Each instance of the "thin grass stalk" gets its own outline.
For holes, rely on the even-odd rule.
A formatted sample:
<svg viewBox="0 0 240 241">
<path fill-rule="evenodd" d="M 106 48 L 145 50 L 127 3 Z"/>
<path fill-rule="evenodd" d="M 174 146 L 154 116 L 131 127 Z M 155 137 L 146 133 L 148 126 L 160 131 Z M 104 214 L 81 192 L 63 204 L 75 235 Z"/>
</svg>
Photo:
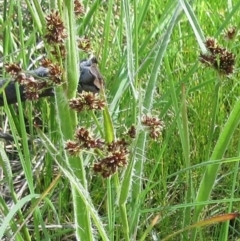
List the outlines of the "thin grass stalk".
<svg viewBox="0 0 240 241">
<path fill-rule="evenodd" d="M 138 54 L 139 44 L 138 40 L 139 36 L 138 23 L 139 22 L 138 17 L 138 1 L 136 0 L 134 0 L 134 29 L 133 27 L 134 35 L 133 43 L 134 59 L 134 69 L 137 70 L 139 66 L 139 52 Z M 136 72 L 135 75 L 135 81 L 134 79 L 135 86 L 139 87 L 138 78 L 138 72 Z M 134 113 L 133 119 L 135 123 L 136 117 L 136 106 L 133 107 Z M 136 104 L 136 101 L 133 102 Z"/>
<path fill-rule="evenodd" d="M 233 179 L 231 193 L 230 199 L 234 199 L 235 193 L 236 188 L 238 187 L 238 183 L 239 167 L 239 162 L 236 162 L 233 170 Z M 228 241 L 229 239 L 230 221 L 226 221 L 228 222 L 223 223 L 221 228 L 219 238 L 218 240 L 224 241 Z M 230 201 L 229 204 L 228 209 L 228 213 L 232 213 L 233 211 L 233 201 Z"/>
<path fill-rule="evenodd" d="M 42 17 L 41 17 L 43 14 L 41 9 L 37 8 L 39 10 L 37 11 L 36 12 L 36 8 L 35 6 L 31 4 L 29 0 L 25 0 L 25 2 L 27 5 L 29 12 L 30 12 L 34 22 L 36 25 L 36 27 L 40 34 L 42 35 L 43 31 L 42 27 L 44 22 L 45 22 L 45 20 L 41 22 Z M 39 17 L 40 15 L 40 19 Z"/>
<path fill-rule="evenodd" d="M 239 98 L 236 102 L 234 107 L 219 137 L 212 154 L 210 158 L 210 160 L 215 160 L 223 158 L 224 154 L 228 147 L 230 141 L 234 132 L 238 126 L 240 121 L 240 100 Z M 196 202 L 202 202 L 208 200 L 211 192 L 213 188 L 215 180 L 216 180 L 219 168 L 220 168 L 220 164 L 211 165 L 207 166 L 199 187 L 196 199 Z M 199 220 L 201 212 L 204 207 L 204 205 L 200 205 L 195 208 L 193 221 L 196 222 Z M 196 240 L 196 229 L 194 229 L 192 234 L 193 240 Z"/>
<path fill-rule="evenodd" d="M 4 145 L 2 141 L 0 144 L 0 157 L 1 155 L 0 162 L 0 167 L 2 168 L 5 178 L 6 178 L 13 202 L 16 204 L 18 202 L 16 194 L 14 189 L 13 182 L 13 176 L 11 168 L 10 162 L 6 153 L 4 149 Z M 25 225 L 24 224 L 23 231 L 23 237 L 26 241 L 28 240 L 30 241 L 31 239 L 29 232 Z M 14 221 L 10 221 L 12 222 L 9 222 L 9 226 L 11 226 L 11 229 L 13 232 L 17 230 L 17 226 L 16 226 Z M 22 213 L 21 210 L 18 210 L 17 214 L 20 222 L 23 222 L 24 218 Z M 19 239 L 21 235 L 22 234 L 18 234 Z M 10 210 L 7 210 L 7 214 L 6 215 L 8 214 Z M 4 209 L 1 205 L 1 209 L 3 210 Z M 7 206 L 4 208 L 8 209 Z"/>
<path fill-rule="evenodd" d="M 136 91 L 134 85 L 134 65 L 133 48 L 132 23 L 133 19 L 130 16 L 130 2 L 126 0 L 122 2 L 123 15 L 124 23 L 126 34 L 126 43 L 127 47 L 126 51 L 127 59 L 127 75 L 128 79 L 133 95 L 134 102 L 136 99 Z M 127 214 L 126 201 L 126 195 L 123 196 L 123 192 L 124 193 L 128 195 L 129 188 L 130 186 L 130 182 L 128 182 L 126 187 L 122 185 L 121 188 L 119 203 L 120 214 L 121 220 L 123 227 L 123 231 L 124 239 L 128 241 L 130 240 L 129 227 L 129 223 Z M 124 176 L 123 183 L 126 183 L 126 179 L 130 181 L 131 176 Z M 129 175 L 130 173 L 131 175 L 131 169 L 130 171 Z"/>
<path fill-rule="evenodd" d="M 235 195 L 235 191 L 238 187 L 238 183 L 239 167 L 240 163 L 238 162 L 240 161 L 236 162 L 234 167 L 233 170 L 234 170 L 233 173 L 232 186 L 230 198 L 233 199 L 234 199 Z M 219 238 L 218 240 L 227 241 L 229 240 L 229 227 L 230 221 L 228 221 L 224 223 L 223 222 L 220 233 Z M 232 213 L 233 211 L 233 202 L 229 202 L 228 209 L 228 213 Z M 240 140 L 238 143 L 238 156 L 240 156 Z"/>
<path fill-rule="evenodd" d="M 217 113 L 218 113 L 219 105 L 218 106 L 219 100 L 219 89 L 221 84 L 220 80 L 216 82 L 214 92 L 213 103 L 211 113 L 212 113 L 211 118 L 211 123 L 209 127 L 208 134 L 208 141 L 207 145 L 206 154 L 205 158 L 206 160 L 210 158 L 210 154 L 211 150 L 213 137 L 215 129 Z"/>
<path fill-rule="evenodd" d="M 222 20 L 224 20 L 220 27 L 219 26 L 218 30 L 215 35 L 216 37 L 220 36 L 223 30 L 227 27 L 237 13 L 237 11 L 239 11 L 240 6 L 240 2 L 236 2 L 236 3 L 227 16 L 224 16 L 226 17 Z"/>
<path fill-rule="evenodd" d="M 164 57 L 173 29 L 177 22 L 178 17 L 181 12 L 178 3 L 172 13 L 172 17 L 166 30 L 163 38 L 159 45 L 154 61 L 153 67 L 146 89 L 145 96 L 143 101 L 144 113 L 149 113 L 151 109 L 152 105 L 155 88 L 158 75 L 160 66 L 161 66 L 163 57 Z M 139 198 L 141 194 L 142 182 L 141 178 L 143 175 L 143 164 L 145 160 L 146 140 L 146 133 L 141 133 L 137 141 L 137 150 L 140 150 L 136 157 L 135 170 L 134 169 L 135 176 L 133 180 L 132 189 L 132 206 L 134 210 L 139 210 Z M 139 211 L 134 218 L 131 226 L 135 229 L 134 233 L 136 234 L 139 220 L 140 214 Z M 138 158 L 141 157 L 141 159 Z"/>
<path fill-rule="evenodd" d="M 51 191 L 56 185 L 61 177 L 62 172 L 59 172 L 57 176 L 54 179 L 49 186 L 41 195 L 36 201 L 34 201 L 32 206 L 28 211 L 26 215 L 25 221 L 21 223 L 18 228 L 18 232 L 26 223 L 28 219 L 29 220 L 32 215 L 33 214 L 35 209 L 38 209 L 38 207 L 40 204 L 44 199 Z M 46 231 L 46 228 L 42 225 L 43 229 L 44 234 L 46 234 L 46 239 L 48 236 L 48 235 Z M 13 236 L 10 241 L 12 241 L 14 240 L 14 236 Z M 42 220 L 40 220 L 41 225 L 42 223 Z M 36 238 L 36 236 L 33 237 Z M 40 238 L 39 239 L 40 241 Z"/>
<path fill-rule="evenodd" d="M 132 240 L 130 238 L 129 231 L 129 227 L 128 214 L 125 202 L 124 204 L 120 206 L 120 212 L 121 220 L 122 224 L 121 222 L 122 227 L 124 240 L 128 241 Z"/>
<path fill-rule="evenodd" d="M 10 54 L 12 50 L 12 42 L 10 37 L 11 35 L 11 24 L 7 24 L 4 29 L 3 36 L 3 52 L 4 56 L 8 56 L 9 52 Z M 3 15 L 3 21 L 6 22 L 7 22 L 8 16 L 11 16 L 13 13 L 13 1 L 4 0 L 4 3 L 3 8 L 4 6 Z"/>
<path fill-rule="evenodd" d="M 81 20 L 80 26 L 78 32 L 79 30 L 80 35 L 85 35 L 85 31 L 88 29 L 88 25 L 95 12 L 98 8 L 98 7 L 101 2 L 101 0 L 97 0 L 93 2 L 94 3 L 88 4 L 89 3 L 86 4 L 91 6 L 91 7 L 87 13 L 87 14 L 84 18 L 82 22 Z"/>
<path fill-rule="evenodd" d="M 19 1 L 17 2 L 17 6 L 18 12 L 17 10 L 18 18 L 18 22 L 20 37 L 19 35 L 20 39 L 20 44 L 21 48 L 20 49 L 20 53 L 21 59 L 23 63 L 23 66 L 26 67 L 26 57 L 25 48 L 24 35 L 23 37 L 24 33 L 22 22 L 22 18 L 23 19 L 21 8 L 22 10 L 21 5 L 21 1 Z"/>
<path fill-rule="evenodd" d="M 199 168 L 205 167 L 213 164 L 222 164 L 227 163 L 238 162 L 240 161 L 240 157 L 233 157 L 231 158 L 225 158 L 217 160 L 204 161 L 198 164 L 194 165 L 193 165 L 188 168 L 181 169 L 181 170 L 167 176 L 167 178 L 171 178 L 175 176 L 177 176 L 181 174 L 187 172 L 185 171 L 193 170 Z"/>
<path fill-rule="evenodd" d="M 187 17 L 189 22 L 191 25 L 197 40 L 202 52 L 204 53 L 207 52 L 206 45 L 205 47 L 204 42 L 205 38 L 202 30 L 198 22 L 194 12 L 191 6 L 188 1 L 182 0 L 179 1 Z"/>
<path fill-rule="evenodd" d="M 181 114 L 182 118 L 183 140 L 182 139 L 183 151 L 184 155 L 185 165 L 186 168 L 190 167 L 191 163 L 190 162 L 190 147 L 189 132 L 188 121 L 187 110 L 186 101 L 187 103 L 186 96 L 186 92 L 184 84 L 182 87 L 182 108 Z M 192 202 L 192 191 L 193 185 L 192 187 L 191 171 L 187 171 L 189 172 L 186 172 L 186 182 L 187 184 L 185 196 L 185 203 L 189 203 Z M 183 227 L 189 226 L 191 222 L 191 208 L 186 208 L 184 214 L 184 216 Z M 187 231 L 186 233 L 182 235 L 187 237 Z"/>
<path fill-rule="evenodd" d="M 137 36 L 141 31 L 142 26 L 143 28 L 143 22 L 148 12 L 149 6 L 151 2 L 152 1 L 142 1 L 141 6 L 139 9 L 139 13 L 135 10 L 137 10 L 137 6 L 139 5 L 138 1 L 133 2 L 135 3 L 134 10 L 135 8 L 134 15 L 135 17 L 134 18 L 138 20 L 134 22 L 136 23 L 135 27 L 135 36 Z"/>
<path fill-rule="evenodd" d="M 156 34 L 156 33 L 160 33 L 164 32 L 165 27 L 167 26 L 171 18 L 171 17 L 176 5 L 176 2 L 172 1 L 169 1 L 169 3 L 166 7 L 166 11 L 163 12 L 158 22 L 162 24 L 157 24 L 154 29 L 153 29 L 145 40 L 144 40 L 139 49 L 139 53 L 143 52 L 147 47 L 152 38 L 154 38 Z M 141 66 L 148 65 L 151 63 L 152 63 L 152 58 L 154 57 L 159 45 L 159 40 L 156 44 L 156 47 L 149 51 L 149 53 L 144 62 Z M 143 70 L 144 72 L 145 67 L 143 67 Z M 150 1 L 145 1 L 145 3 L 148 2 Z M 141 73 L 142 71 L 142 70 L 140 70 Z M 142 69 L 142 67 L 140 68 Z"/>
<path fill-rule="evenodd" d="M 108 227 L 108 231 L 110 238 L 111 236 L 110 240 L 114 240 L 114 229 L 115 221 L 114 202 L 114 198 L 112 184 L 112 178 L 108 178 L 110 179 L 107 179 L 107 204 L 106 202 L 107 210 L 107 214 L 108 221 L 107 223 Z"/>
<path fill-rule="evenodd" d="M 109 234 L 111 238 L 111 240 L 114 240 L 114 235 L 115 215 L 114 201 L 113 183 L 113 179 L 111 178 L 110 177 L 107 181 L 107 210 L 108 222 L 108 226 Z M 104 130 L 105 140 L 107 143 L 111 143 L 114 141 L 115 137 L 113 125 L 111 117 L 107 106 L 106 106 L 103 111 L 104 125 Z M 115 174 L 113 178 L 114 178 L 115 182 L 115 189 L 118 190 L 119 182 L 117 174 Z M 102 94 L 106 100 L 106 98 L 105 95 L 103 90 L 102 89 Z"/>
<path fill-rule="evenodd" d="M 25 149 L 25 155 L 23 155 L 22 151 L 18 142 L 17 133 L 17 129 L 14 122 L 10 111 L 8 105 L 5 105 L 4 107 L 4 111 L 5 111 L 9 119 L 9 123 L 13 134 L 14 142 L 15 142 L 19 157 L 23 168 L 26 179 L 28 183 L 28 187 L 29 187 L 31 193 L 34 193 L 33 179 L 31 171 L 31 163 L 29 160 L 29 150 L 27 150 Z M 23 119 L 22 113 L 18 113 L 20 114 L 20 119 Z M 7 103 L 6 98 L 4 93 L 4 99 L 5 103 Z M 19 95 L 19 88 L 16 88 L 18 95 Z M 24 134 L 27 142 L 26 132 L 25 134 L 23 132 L 23 136 Z M 23 111 L 21 107 L 18 107 L 21 109 L 18 111 Z M 26 148 L 26 142 L 25 144 L 25 148 Z M 22 103 L 19 100 L 20 104 Z M 24 123 L 21 124 L 24 125 Z M 19 97 L 21 96 L 17 96 Z M 23 127 L 22 128 L 23 130 Z"/>
<path fill-rule="evenodd" d="M 17 136 L 17 132 L 15 124 L 12 118 L 11 114 L 7 105 L 6 104 L 4 108 L 9 119 L 9 123 L 11 128 L 18 152 L 22 167 L 23 167 L 25 177 L 26 177 L 27 182 L 29 190 L 31 194 L 34 194 L 34 189 L 32 171 L 31 167 L 30 154 L 27 141 L 28 141 L 25 126 L 23 114 L 23 111 L 21 103 L 20 98 L 19 88 L 17 87 L 16 89 L 18 101 L 19 103 L 18 108 L 19 106 L 19 117 L 21 130 L 21 134 L 23 143 L 23 154 L 21 148 L 18 142 Z M 30 240 L 30 235 L 25 225 L 23 228 L 24 238 L 25 236 L 26 240 Z M 17 201 L 14 197 L 16 193 L 13 193 L 13 200 Z M 7 103 L 6 99 L 5 99 L 5 103 Z M 20 215 L 20 219 L 21 217 L 23 215 Z M 5 98 L 5 94 L 4 97 Z"/>
<path fill-rule="evenodd" d="M 105 21 L 104 28 L 103 36 L 103 41 L 102 46 L 103 46 L 101 62 L 101 66 L 106 66 L 106 62 L 109 54 L 109 49 L 110 49 L 109 45 L 110 41 L 110 35 L 111 21 L 113 6 L 114 0 L 110 0 L 109 2 L 108 0 L 108 9 Z"/>
<path fill-rule="evenodd" d="M 22 18 L 23 20 L 22 13 L 22 9 L 20 3 L 22 2 L 18 1 L 17 5 L 18 9 L 18 20 L 20 36 L 21 49 L 20 50 L 20 55 L 23 62 L 23 66 L 26 67 L 27 63 L 26 62 L 26 54 L 24 53 L 25 49 L 24 36 L 23 37 L 24 32 L 22 24 Z M 21 136 L 23 141 L 23 146 L 24 152 L 25 162 L 29 162 L 29 166 L 31 166 L 30 155 L 30 153 L 28 143 L 28 138 L 27 136 L 25 122 L 21 120 L 25 119 L 24 118 L 23 115 L 23 111 L 22 114 L 22 116 L 20 118 L 21 132 Z M 39 227 L 39 220 L 43 220 L 41 216 L 41 211 L 40 213 L 39 209 L 36 209 L 36 212 L 34 212 L 34 220 L 33 218 L 34 226 L 35 239 L 40 241 L 40 235 L 38 225 Z M 20 108 L 23 106 L 19 105 L 19 109 Z M 30 176 L 32 176 L 31 173 L 30 171 Z M 35 192 L 31 192 L 32 194 Z"/>
<path fill-rule="evenodd" d="M 43 132 L 39 131 L 38 129 L 38 133 L 42 140 L 44 141 L 43 144 L 48 151 L 51 156 L 55 161 L 58 165 L 60 169 L 63 173 L 70 181 L 72 185 L 74 185 L 75 189 L 81 198 L 82 202 L 83 201 L 86 212 L 89 212 L 91 216 L 93 221 L 96 226 L 101 237 L 103 241 L 107 241 L 109 240 L 105 231 L 103 224 L 98 215 L 90 197 L 89 193 L 75 174 L 73 170 L 67 166 L 67 162 L 66 164 L 64 157 L 59 153 L 59 151 Z M 81 217 L 83 218 L 84 213 L 80 213 Z M 82 239 L 85 240 L 90 240 L 88 239 Z M 82 231 L 86 231 L 88 230 L 84 230 Z"/>
<path fill-rule="evenodd" d="M 65 92 L 64 87 L 57 87 L 55 96 L 58 119 L 62 135 L 62 146 L 64 146 L 64 141 L 73 137 L 75 129 L 77 125 L 77 117 L 75 112 L 69 109 L 68 100 L 69 99 L 74 97 L 76 92 L 79 76 L 78 61 L 76 49 L 75 27 L 74 5 L 73 1 L 64 1 L 63 15 L 64 15 L 65 22 L 68 32 L 67 51 L 68 53 L 65 66 L 67 71 L 67 88 Z M 73 205 L 77 240 L 93 240 L 93 235 L 91 225 L 90 215 L 81 197 L 75 188 L 70 181 L 73 200 Z M 82 183 L 83 187 L 87 188 L 87 181 L 85 175 L 84 165 L 82 160 L 78 157 L 68 157 L 62 148 L 62 152 L 65 158 L 65 162 L 67 162 L 72 170 L 74 171 L 77 178 Z"/>
<path fill-rule="evenodd" d="M 27 203 L 32 200 L 40 196 L 36 194 L 30 194 L 24 197 L 15 204 L 14 205 L 11 209 L 7 215 L 3 220 L 0 227 L 0 238 L 1 240 L 3 236 L 5 231 L 9 226 L 9 224 L 13 218 L 16 213 Z M 26 241 L 31 240 L 31 237 L 28 238 L 27 236 L 25 237 L 24 235 L 24 237 Z"/>
<path fill-rule="evenodd" d="M 126 44 L 127 64 L 127 75 L 129 83 L 130 84 L 133 95 L 134 100 L 135 99 L 137 98 L 137 94 L 134 85 L 134 76 L 135 72 L 134 65 L 134 60 L 133 41 L 132 31 L 133 29 L 132 25 L 133 23 L 133 18 L 131 18 L 130 13 L 130 2 L 127 0 L 123 0 L 123 7 L 124 21 L 126 33 Z"/>
<path fill-rule="evenodd" d="M 173 106 L 174 110 L 177 120 L 176 120 L 180 137 L 181 141 L 184 159 L 184 164 L 185 168 L 191 167 L 190 166 L 190 149 L 188 123 L 187 113 L 186 100 L 185 86 L 182 86 L 182 101 L 181 106 L 179 106 L 175 88 L 174 83 L 174 81 L 170 67 L 169 61 L 167 55 L 165 58 L 165 62 L 167 73 L 168 78 L 170 85 L 170 90 L 171 98 L 173 102 Z M 186 177 L 187 189 L 185 197 L 185 202 L 190 204 L 191 200 L 191 194 L 192 184 L 190 172 L 187 172 Z M 184 212 L 184 216 L 182 226 L 183 224 L 183 228 L 191 223 L 190 222 L 191 212 L 190 208 L 186 208 Z M 188 234 L 184 234 L 185 236 Z M 179 113 L 179 115 L 176 114 Z"/>
</svg>

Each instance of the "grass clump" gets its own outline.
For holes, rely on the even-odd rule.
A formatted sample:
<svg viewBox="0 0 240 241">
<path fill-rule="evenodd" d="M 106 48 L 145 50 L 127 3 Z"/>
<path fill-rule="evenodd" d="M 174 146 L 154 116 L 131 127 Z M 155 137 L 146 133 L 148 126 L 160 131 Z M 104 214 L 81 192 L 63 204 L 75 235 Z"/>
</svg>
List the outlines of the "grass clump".
<svg viewBox="0 0 240 241">
<path fill-rule="evenodd" d="M 5 105 L 1 108 L 2 131 L 11 134 L 0 145 L 1 158 L 0 165 L 1 189 L 3 194 L 0 198 L 0 240 L 199 240 L 236 240 L 239 236 L 238 199 L 239 143 L 238 137 L 240 114 L 238 75 L 238 16 L 240 4 L 221 1 L 216 5 L 214 1 L 206 3 L 181 1 L 169 1 L 161 4 L 157 1 L 66 1 L 34 2 L 12 0 L 1 2 L 1 42 L 0 46 L 2 77 L 8 81 L 14 78 L 22 81 L 15 84 L 17 104 L 7 105 L 3 87 L 1 91 Z M 86 83 L 78 84 L 83 59 L 90 61 L 89 73 L 93 76 L 95 89 L 79 94 Z M 40 66 L 49 70 L 48 75 L 37 81 L 30 71 Z M 52 97 L 38 99 L 47 87 L 54 89 Z M 25 93 L 30 101 L 21 102 L 21 84 L 25 84 Z"/>
</svg>

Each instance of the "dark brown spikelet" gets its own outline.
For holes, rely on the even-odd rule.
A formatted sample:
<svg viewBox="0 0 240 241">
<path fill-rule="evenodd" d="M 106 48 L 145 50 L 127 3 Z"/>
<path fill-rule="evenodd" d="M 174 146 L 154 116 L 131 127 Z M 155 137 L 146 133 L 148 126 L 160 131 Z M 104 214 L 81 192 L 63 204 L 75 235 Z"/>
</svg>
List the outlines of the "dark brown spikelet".
<svg viewBox="0 0 240 241">
<path fill-rule="evenodd" d="M 211 38 L 208 38 L 205 43 L 206 48 L 208 49 L 209 53 L 201 53 L 199 58 L 200 62 L 208 66 L 211 66 L 222 74 L 228 75 L 233 73 L 235 61 L 235 58 L 234 54 L 230 52 L 226 49 L 218 45 L 215 39 Z"/>
<path fill-rule="evenodd" d="M 127 133 L 128 134 L 130 138 L 135 138 L 136 136 L 136 128 L 133 124 L 129 129 Z"/>
<path fill-rule="evenodd" d="M 108 156 L 98 161 L 98 162 L 94 164 L 93 170 L 98 173 L 100 173 L 104 178 L 108 178 L 109 177 L 118 171 L 118 169 L 127 165 L 128 154 L 127 145 L 126 141 L 123 139 L 117 141 L 110 144 L 108 144 L 108 152 L 109 150 Z"/>
<path fill-rule="evenodd" d="M 66 142 L 66 144 L 65 149 L 68 151 L 70 155 L 77 155 L 82 150 L 96 149 L 100 149 L 103 147 L 104 143 L 104 141 L 98 138 L 94 138 L 87 129 L 83 128 L 78 128 L 75 133 L 75 136 L 74 141 L 70 140 Z"/>
<path fill-rule="evenodd" d="M 80 112 L 84 110 L 102 110 L 105 106 L 105 101 L 100 99 L 100 97 L 98 94 L 90 92 L 86 92 L 84 91 L 80 94 L 79 94 L 77 98 L 74 98 L 69 101 L 70 108 L 78 112 Z"/>
<path fill-rule="evenodd" d="M 49 69 L 49 79 L 55 84 L 61 84 L 62 82 L 63 71 L 62 70 L 59 65 L 52 63 L 48 58 L 47 60 L 46 58 L 41 61 L 41 66 L 42 66 Z"/>
<path fill-rule="evenodd" d="M 74 0 L 74 11 L 75 15 L 77 18 L 83 16 L 84 16 L 85 12 L 85 10 L 83 4 L 82 5 L 81 1 L 77 0 Z"/>
<path fill-rule="evenodd" d="M 84 128 L 80 128 L 75 132 L 75 136 L 78 141 L 80 144 L 82 148 L 90 149 L 91 148 L 101 148 L 104 143 L 101 139 L 93 138 L 88 130 Z"/>
<path fill-rule="evenodd" d="M 54 45 L 52 46 L 52 50 L 50 51 L 52 55 L 56 56 L 57 57 L 61 57 L 59 58 L 63 59 L 65 58 L 67 53 L 66 48 L 64 44 L 60 44 L 58 45 Z"/>
<path fill-rule="evenodd" d="M 66 143 L 65 149 L 68 151 L 71 156 L 75 156 L 79 154 L 81 148 L 80 147 L 79 143 L 75 141 L 68 140 Z"/>
<path fill-rule="evenodd" d="M 86 52 L 89 52 L 91 49 L 91 43 L 89 39 L 85 37 L 80 37 L 82 38 L 78 38 L 77 42 L 78 48 Z"/>
<path fill-rule="evenodd" d="M 27 100 L 35 100 L 39 99 L 39 96 L 48 85 L 46 81 L 41 81 L 37 80 L 32 76 L 24 73 L 19 65 L 15 64 L 8 64 L 10 65 L 6 65 L 6 71 L 10 73 L 14 77 L 14 81 L 19 83 L 20 85 L 24 86 L 24 93 Z"/>
<path fill-rule="evenodd" d="M 46 17 L 46 33 L 45 37 L 48 43 L 51 44 L 62 44 L 66 38 L 67 37 L 64 25 L 62 20 L 58 11 L 53 11 L 47 16 Z"/>
<path fill-rule="evenodd" d="M 161 135 L 162 131 L 164 127 L 164 125 L 163 121 L 162 121 L 156 117 L 152 117 L 147 115 L 145 115 L 142 120 L 142 124 L 148 127 L 149 131 L 149 135 L 152 139 L 157 140 Z"/>
<path fill-rule="evenodd" d="M 34 79 L 34 77 L 30 76 L 31 77 L 26 77 L 22 83 L 25 87 L 25 95 L 28 100 L 37 100 L 39 99 L 39 95 L 42 93 L 43 89 L 47 87 L 47 82 L 43 81 L 44 82 L 37 81 L 39 80 Z"/>
<path fill-rule="evenodd" d="M 226 40 L 233 40 L 237 34 L 237 28 L 234 26 L 229 27 L 225 32 L 224 35 Z"/>
<path fill-rule="evenodd" d="M 119 150 L 121 150 L 123 153 L 123 151 L 127 153 L 127 148 L 128 144 L 125 139 L 122 139 L 118 140 L 107 145 L 107 151 L 110 152 L 115 152 Z"/>
<path fill-rule="evenodd" d="M 11 64 L 7 63 L 6 62 L 5 67 L 6 72 L 10 74 L 15 77 L 16 76 L 22 71 L 22 69 L 19 64 Z"/>
</svg>

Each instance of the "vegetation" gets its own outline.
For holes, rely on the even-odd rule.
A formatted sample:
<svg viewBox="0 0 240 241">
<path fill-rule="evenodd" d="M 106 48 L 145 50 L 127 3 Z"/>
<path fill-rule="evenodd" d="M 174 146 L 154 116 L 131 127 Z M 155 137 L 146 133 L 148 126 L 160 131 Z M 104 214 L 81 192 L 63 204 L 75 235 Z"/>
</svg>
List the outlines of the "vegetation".
<svg viewBox="0 0 240 241">
<path fill-rule="evenodd" d="M 2 42 L 0 47 L 2 78 L 12 79 L 6 71 L 10 64 L 15 64 L 25 70 L 37 68 L 44 62 L 54 67 L 56 78 L 61 71 L 60 83 L 54 80 L 55 96 L 11 105 L 6 104 L 1 109 L 2 131 L 12 134 L 14 142 L 0 141 L 0 182 L 0 239 L 24 241 L 63 240 L 189 240 L 193 241 L 208 240 L 239 240 L 239 171 L 240 151 L 239 134 L 240 108 L 238 76 L 238 36 L 240 3 L 235 4 L 231 1 L 164 1 L 154 0 L 90 1 L 32 1 L 2 0 L 0 4 L 0 34 Z M 74 105 L 79 73 L 78 62 L 92 54 L 98 58 L 98 66 L 105 80 L 104 88 L 97 97 L 98 108 L 77 112 L 69 107 Z"/>
</svg>

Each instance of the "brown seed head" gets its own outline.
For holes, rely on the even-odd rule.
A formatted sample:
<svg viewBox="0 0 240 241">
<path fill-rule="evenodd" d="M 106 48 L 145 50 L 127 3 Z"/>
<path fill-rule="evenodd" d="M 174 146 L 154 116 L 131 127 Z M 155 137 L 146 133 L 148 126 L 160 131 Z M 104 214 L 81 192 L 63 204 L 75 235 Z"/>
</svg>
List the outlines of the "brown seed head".
<svg viewBox="0 0 240 241">
<path fill-rule="evenodd" d="M 63 22 L 58 11 L 52 11 L 46 18 L 46 32 L 47 32 L 45 36 L 46 39 L 49 44 L 62 44 L 67 36 Z"/>
<path fill-rule="evenodd" d="M 129 129 L 127 133 L 128 133 L 128 134 L 131 138 L 135 138 L 136 136 L 136 128 L 133 124 Z"/>
<path fill-rule="evenodd" d="M 216 40 L 212 39 L 213 38 L 208 38 L 205 43 L 206 48 L 210 51 L 206 54 L 201 52 L 199 60 L 204 64 L 208 66 L 211 66 L 217 70 L 221 73 L 227 75 L 233 73 L 234 66 L 235 62 L 235 58 L 234 54 L 230 52 L 226 49 L 222 47 L 218 46 Z"/>
<path fill-rule="evenodd" d="M 69 152 L 70 155 L 74 156 L 78 155 L 80 151 L 80 147 L 79 143 L 74 141 L 68 140 L 66 143 L 65 149 Z"/>
<path fill-rule="evenodd" d="M 82 149 L 87 148 L 85 149 L 97 148 L 101 148 L 105 142 L 100 139 L 93 138 L 88 130 L 84 128 L 78 128 L 75 133 L 75 137 L 78 141 L 79 142 Z"/>
<path fill-rule="evenodd" d="M 59 65 L 52 63 L 51 60 L 45 58 L 41 61 L 41 65 L 44 67 L 49 69 L 49 79 L 55 84 L 61 84 L 62 82 L 62 78 L 63 72 Z"/>
<path fill-rule="evenodd" d="M 145 115 L 142 120 L 142 124 L 148 127 L 149 129 L 150 134 L 149 135 L 152 139 L 157 140 L 161 135 L 162 131 L 164 127 L 164 125 L 163 121 L 162 121 L 156 117 L 152 117 Z"/>
<path fill-rule="evenodd" d="M 127 146 L 127 142 L 123 139 L 122 139 L 111 143 L 107 145 L 108 156 L 98 161 L 98 163 L 95 163 L 93 169 L 94 171 L 99 173 L 105 178 L 106 178 L 114 174 L 118 169 L 127 165 L 128 153 Z"/>
<path fill-rule="evenodd" d="M 76 17 L 80 17 L 84 15 L 85 14 L 85 10 L 83 4 L 82 5 L 81 1 L 77 0 L 74 0 L 74 12 Z"/>
<path fill-rule="evenodd" d="M 84 91 L 80 94 L 79 94 L 77 98 L 74 98 L 69 101 L 69 103 L 70 107 L 78 112 L 80 112 L 84 110 L 102 110 L 105 106 L 105 101 L 100 99 L 100 97 L 98 94 L 90 92 L 86 92 Z"/>
<path fill-rule="evenodd" d="M 81 37 L 83 38 L 80 38 L 77 40 L 78 48 L 86 52 L 89 52 L 91 49 L 91 44 L 89 39 L 85 37 Z"/>
<path fill-rule="evenodd" d="M 224 37 L 228 40 L 230 40 L 234 39 L 237 34 L 237 29 L 234 25 L 234 27 L 232 26 L 230 27 L 226 30 L 224 35 L 226 36 Z"/>
<path fill-rule="evenodd" d="M 10 73 L 12 76 L 17 76 L 22 70 L 22 69 L 19 64 L 11 64 L 7 63 L 6 62 L 5 67 L 6 72 Z"/>
</svg>

